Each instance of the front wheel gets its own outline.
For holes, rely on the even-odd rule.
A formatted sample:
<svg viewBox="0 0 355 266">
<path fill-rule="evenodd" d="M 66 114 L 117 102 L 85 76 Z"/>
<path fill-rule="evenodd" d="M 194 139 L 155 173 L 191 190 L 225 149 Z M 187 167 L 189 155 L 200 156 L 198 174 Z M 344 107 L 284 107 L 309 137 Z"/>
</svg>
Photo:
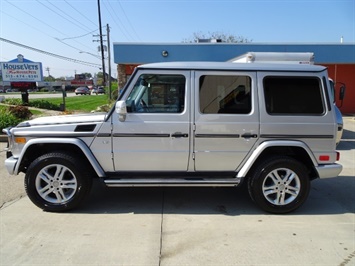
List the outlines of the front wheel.
<svg viewBox="0 0 355 266">
<path fill-rule="evenodd" d="M 76 207 L 81 203 L 90 190 L 92 182 L 92 177 L 90 177 L 84 163 L 76 158 L 64 153 L 48 153 L 34 160 L 29 167 L 25 176 L 25 186 L 26 192 L 32 202 L 40 208 L 46 211 L 55 211 L 53 212 L 67 211 Z"/>
<path fill-rule="evenodd" d="M 273 213 L 288 213 L 298 208 L 304 203 L 308 196 L 310 189 L 310 180 L 305 166 L 301 163 L 293 158 L 281 156 L 276 156 L 268 159 L 263 162 L 254 170 L 249 178 L 248 187 L 249 193 L 252 199 L 265 211 Z"/>
</svg>

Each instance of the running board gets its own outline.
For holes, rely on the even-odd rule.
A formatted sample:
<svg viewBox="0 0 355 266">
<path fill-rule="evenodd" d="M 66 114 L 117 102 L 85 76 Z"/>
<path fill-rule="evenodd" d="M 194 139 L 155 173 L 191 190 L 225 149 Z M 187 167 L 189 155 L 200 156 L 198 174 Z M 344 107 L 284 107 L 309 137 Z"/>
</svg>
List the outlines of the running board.
<svg viewBox="0 0 355 266">
<path fill-rule="evenodd" d="M 242 179 L 237 177 L 233 178 L 194 178 L 189 177 L 185 178 L 123 178 L 109 179 L 105 179 L 104 182 L 108 187 L 168 187 L 191 186 L 199 187 L 204 186 L 237 186 L 241 183 Z"/>
</svg>

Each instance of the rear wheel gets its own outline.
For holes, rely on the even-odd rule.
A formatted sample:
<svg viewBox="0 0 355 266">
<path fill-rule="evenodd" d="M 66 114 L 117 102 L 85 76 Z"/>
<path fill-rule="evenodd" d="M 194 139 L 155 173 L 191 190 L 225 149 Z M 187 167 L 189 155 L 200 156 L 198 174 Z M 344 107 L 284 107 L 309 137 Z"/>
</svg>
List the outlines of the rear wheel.
<svg viewBox="0 0 355 266">
<path fill-rule="evenodd" d="M 67 211 L 76 207 L 81 203 L 90 190 L 92 182 L 92 177 L 89 176 L 87 169 L 83 163 L 76 158 L 64 153 L 49 153 L 41 156 L 32 162 L 27 171 L 25 178 L 25 187 L 27 194 L 32 202 L 40 208 L 46 211 Z"/>
<path fill-rule="evenodd" d="M 248 187 L 249 193 L 252 199 L 265 211 L 273 213 L 288 213 L 298 208 L 304 203 L 308 196 L 310 188 L 310 180 L 305 166 L 301 163 L 293 158 L 281 156 L 274 156 L 263 162 L 254 170 L 249 178 Z"/>
</svg>

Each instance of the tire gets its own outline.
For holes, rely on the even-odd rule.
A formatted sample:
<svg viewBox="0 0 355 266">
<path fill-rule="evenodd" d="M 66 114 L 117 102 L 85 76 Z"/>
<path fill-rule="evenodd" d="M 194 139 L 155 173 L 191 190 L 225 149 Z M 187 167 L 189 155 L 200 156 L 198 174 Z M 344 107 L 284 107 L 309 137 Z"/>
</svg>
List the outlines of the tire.
<svg viewBox="0 0 355 266">
<path fill-rule="evenodd" d="M 274 156 L 264 161 L 254 169 L 248 181 L 248 190 L 251 198 L 260 208 L 267 212 L 281 214 L 293 211 L 301 206 L 307 199 L 310 189 L 310 179 L 306 167 L 301 163 L 293 158 L 281 156 Z"/>
<path fill-rule="evenodd" d="M 84 164 L 78 159 L 67 154 L 57 152 L 59 153 L 49 153 L 39 157 L 31 163 L 25 176 L 25 189 L 28 196 L 33 203 L 40 208 L 46 211 L 57 212 L 68 211 L 78 206 L 84 199 L 90 191 L 92 183 L 92 177 L 90 176 L 85 163 Z"/>
</svg>

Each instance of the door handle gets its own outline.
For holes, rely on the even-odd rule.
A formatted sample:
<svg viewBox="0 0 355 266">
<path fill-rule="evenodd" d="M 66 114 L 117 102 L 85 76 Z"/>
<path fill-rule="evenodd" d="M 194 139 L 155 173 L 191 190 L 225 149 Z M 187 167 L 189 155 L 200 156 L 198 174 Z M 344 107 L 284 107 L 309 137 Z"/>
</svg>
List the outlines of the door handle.
<svg viewBox="0 0 355 266">
<path fill-rule="evenodd" d="M 178 138 L 187 138 L 188 136 L 188 134 L 186 133 L 176 132 L 172 134 L 171 137 Z"/>
<path fill-rule="evenodd" d="M 241 137 L 246 138 L 257 138 L 257 134 L 246 133 L 242 135 L 241 136 Z"/>
</svg>

